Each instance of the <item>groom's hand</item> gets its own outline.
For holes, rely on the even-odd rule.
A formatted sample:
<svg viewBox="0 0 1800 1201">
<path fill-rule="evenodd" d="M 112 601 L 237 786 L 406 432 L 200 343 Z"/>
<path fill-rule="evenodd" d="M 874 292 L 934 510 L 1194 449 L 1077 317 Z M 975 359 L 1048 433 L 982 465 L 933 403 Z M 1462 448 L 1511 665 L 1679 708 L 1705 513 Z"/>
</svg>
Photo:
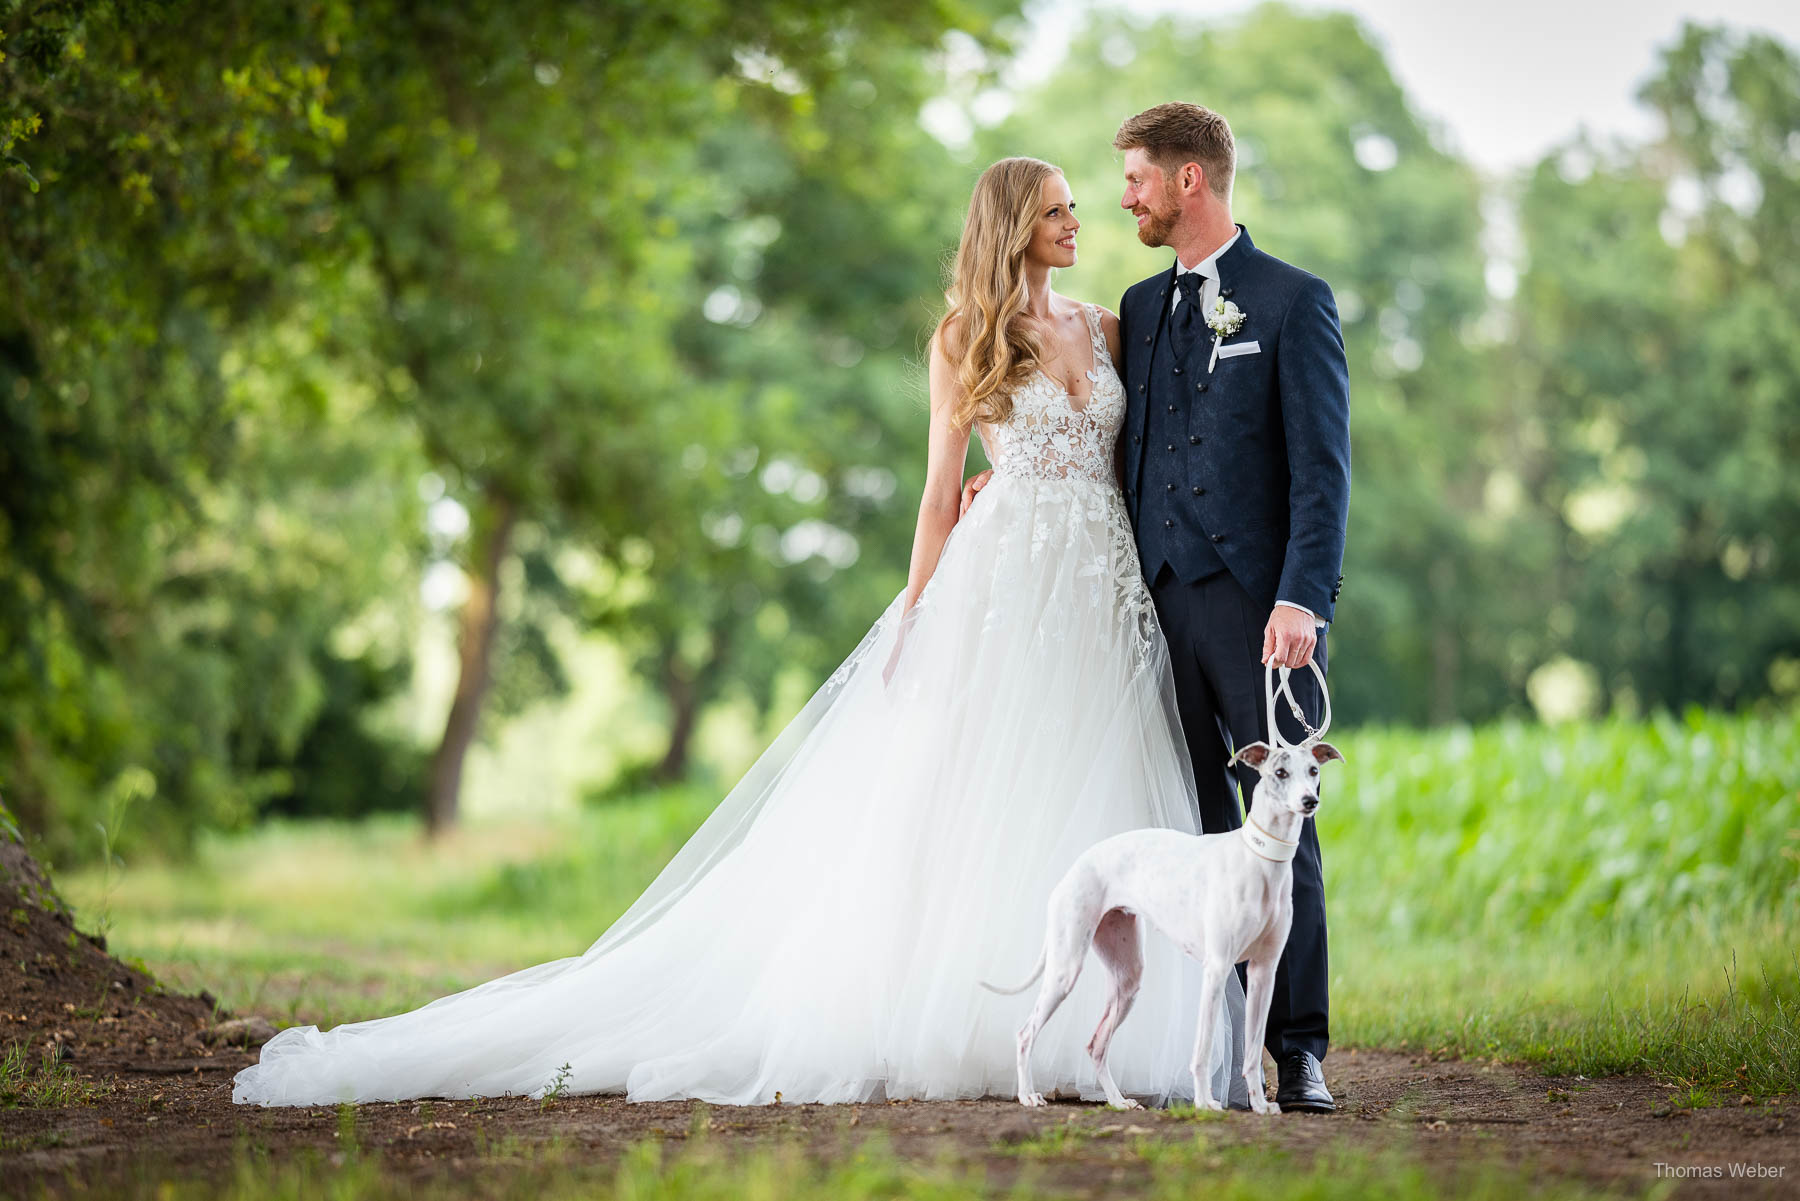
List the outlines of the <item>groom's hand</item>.
<svg viewBox="0 0 1800 1201">
<path fill-rule="evenodd" d="M 1316 622 L 1312 615 L 1286 605 L 1278 605 L 1273 609 L 1265 630 L 1262 658 L 1263 665 L 1285 666 L 1295 669 L 1303 667 L 1310 661 L 1317 642 Z"/>
<path fill-rule="evenodd" d="M 959 520 L 968 510 L 975 496 L 989 481 L 993 473 L 991 468 L 982 471 L 970 477 L 965 483 L 959 510 Z"/>
</svg>

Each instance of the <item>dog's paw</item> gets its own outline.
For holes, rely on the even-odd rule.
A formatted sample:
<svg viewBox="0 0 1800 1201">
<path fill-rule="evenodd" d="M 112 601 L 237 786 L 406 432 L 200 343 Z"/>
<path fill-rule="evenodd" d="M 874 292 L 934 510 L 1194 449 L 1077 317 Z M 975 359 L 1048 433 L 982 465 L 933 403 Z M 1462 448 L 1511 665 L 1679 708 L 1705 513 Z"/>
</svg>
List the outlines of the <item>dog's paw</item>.
<svg viewBox="0 0 1800 1201">
<path fill-rule="evenodd" d="M 1116 1103 L 1112 1103 L 1112 1107 L 1121 1110 L 1129 1110 L 1144 1109 L 1142 1103 L 1132 1098 L 1126 1097 Z"/>
<path fill-rule="evenodd" d="M 1209 1096 L 1197 1099 L 1196 1104 L 1196 1109 L 1201 1109 L 1218 1112 L 1222 1112 L 1225 1108 L 1224 1104 Z"/>
<path fill-rule="evenodd" d="M 1258 1092 L 1252 1092 L 1250 1099 L 1251 1110 L 1258 1114 L 1269 1115 L 1275 1115 L 1281 1112 L 1279 1106 L 1269 1100 Z"/>
<path fill-rule="evenodd" d="M 1045 1097 L 1040 1093 L 1021 1094 L 1019 1099 L 1021 1104 L 1027 1107 L 1043 1107 L 1047 1105 Z"/>
</svg>

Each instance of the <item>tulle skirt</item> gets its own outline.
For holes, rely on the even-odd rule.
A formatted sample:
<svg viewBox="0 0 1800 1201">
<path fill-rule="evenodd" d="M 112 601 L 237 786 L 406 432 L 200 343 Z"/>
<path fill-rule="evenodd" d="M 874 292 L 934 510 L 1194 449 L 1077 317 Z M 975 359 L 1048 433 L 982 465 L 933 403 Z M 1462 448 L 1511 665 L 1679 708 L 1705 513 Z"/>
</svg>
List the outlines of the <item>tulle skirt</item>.
<svg viewBox="0 0 1800 1201">
<path fill-rule="evenodd" d="M 954 530 L 924 596 L 903 618 L 899 597 L 633 906 L 584 954 L 528 968 L 390 1018 L 281 1031 L 234 1081 L 234 1101 L 267 1105 L 568 1092 L 622 1093 L 634 1100 L 698 1099 L 729 1104 L 967 1098 L 1015 1093 L 1014 1039 L 1035 995 L 998 996 L 979 984 L 1017 985 L 1030 970 L 1043 940 L 1047 895 L 1079 853 L 1104 837 L 1149 825 L 1194 832 L 1196 807 L 1167 658 L 1117 489 L 1094 481 L 996 477 Z M 1189 1069 L 1200 1015 L 1200 968 L 1150 931 L 1141 993 L 1112 1045 L 1109 1063 L 1123 1091 L 1158 1103 L 1194 1095 Z M 1091 955 L 1076 989 L 1039 1037 L 1031 1066 L 1040 1092 L 1103 1096 L 1085 1047 L 1107 997 L 1107 972 Z M 1242 994 L 1233 975 L 1215 1021 L 1212 1094 L 1224 1098 L 1241 1033 Z"/>
</svg>

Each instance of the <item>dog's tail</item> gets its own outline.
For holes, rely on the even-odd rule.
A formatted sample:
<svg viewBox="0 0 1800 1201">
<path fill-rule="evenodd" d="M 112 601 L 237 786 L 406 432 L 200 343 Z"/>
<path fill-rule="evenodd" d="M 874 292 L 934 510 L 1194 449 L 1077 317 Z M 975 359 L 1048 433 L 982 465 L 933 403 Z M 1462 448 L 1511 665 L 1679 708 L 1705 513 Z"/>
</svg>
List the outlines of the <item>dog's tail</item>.
<svg viewBox="0 0 1800 1201">
<path fill-rule="evenodd" d="M 1047 956 L 1047 947 L 1041 947 L 1039 956 L 1031 975 L 1020 985 L 1010 988 L 1003 988 L 984 981 L 979 982 L 981 987 L 1000 995 L 1015 995 L 1025 991 L 1038 981 L 1045 969 Z"/>
</svg>

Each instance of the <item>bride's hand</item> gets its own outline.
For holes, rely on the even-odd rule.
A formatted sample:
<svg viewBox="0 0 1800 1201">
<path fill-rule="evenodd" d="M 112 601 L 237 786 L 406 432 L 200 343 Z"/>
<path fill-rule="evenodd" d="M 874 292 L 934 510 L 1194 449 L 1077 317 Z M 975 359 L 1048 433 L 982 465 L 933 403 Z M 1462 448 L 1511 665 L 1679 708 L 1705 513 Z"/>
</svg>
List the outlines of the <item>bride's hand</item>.
<svg viewBox="0 0 1800 1201">
<path fill-rule="evenodd" d="M 965 482 L 959 512 L 959 519 L 966 514 L 973 501 L 975 495 L 987 485 L 993 473 L 991 468 L 982 471 L 971 477 Z"/>
</svg>

